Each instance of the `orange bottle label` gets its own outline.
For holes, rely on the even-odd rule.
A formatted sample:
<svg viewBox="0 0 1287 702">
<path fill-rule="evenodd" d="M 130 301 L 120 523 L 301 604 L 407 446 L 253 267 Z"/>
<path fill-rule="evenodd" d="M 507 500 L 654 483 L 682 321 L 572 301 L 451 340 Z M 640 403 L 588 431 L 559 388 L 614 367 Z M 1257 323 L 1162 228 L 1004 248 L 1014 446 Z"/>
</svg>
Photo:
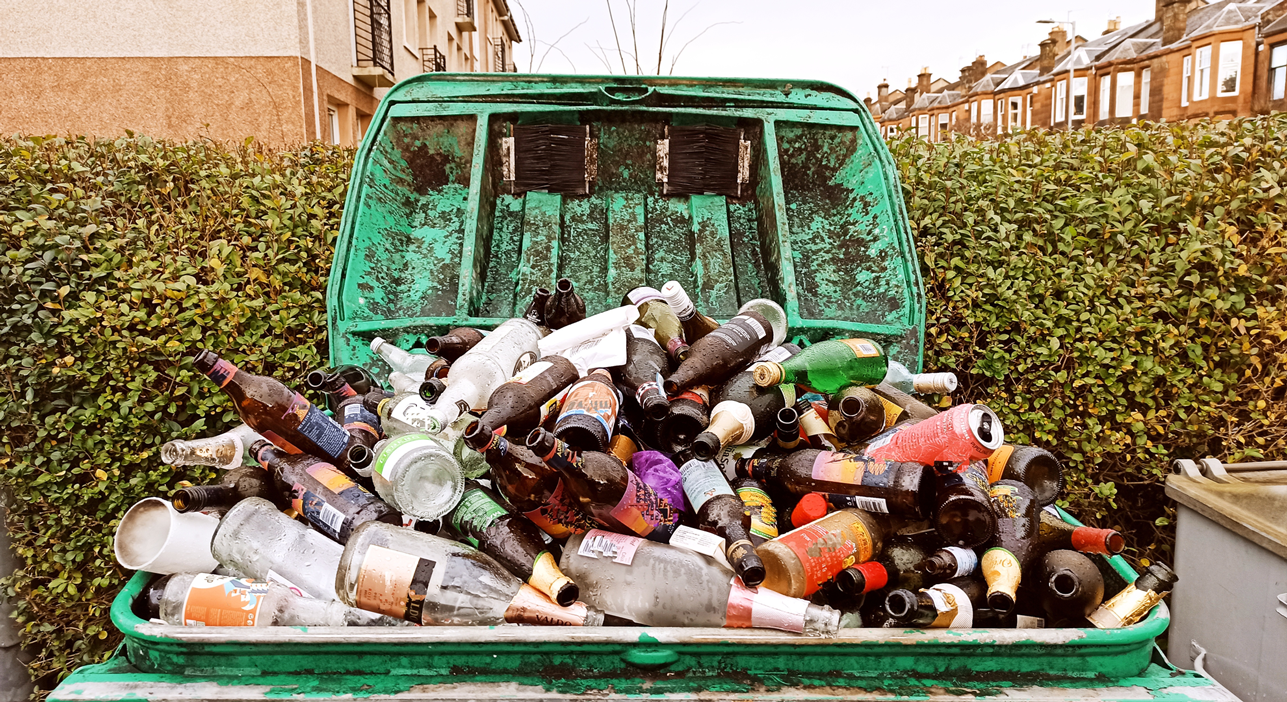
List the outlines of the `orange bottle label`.
<svg viewBox="0 0 1287 702">
<path fill-rule="evenodd" d="M 871 535 L 859 520 L 838 529 L 830 528 L 831 519 L 810 524 L 779 537 L 776 541 L 790 548 L 800 560 L 805 571 L 808 584 L 805 596 L 815 593 L 822 584 L 830 580 L 842 570 L 856 563 L 870 561 L 874 552 L 874 543 Z"/>
<path fill-rule="evenodd" d="M 262 603 L 269 590 L 269 583 L 212 574 L 201 574 L 196 576 L 186 596 L 183 611 L 184 625 L 189 626 L 255 626 Z"/>
</svg>

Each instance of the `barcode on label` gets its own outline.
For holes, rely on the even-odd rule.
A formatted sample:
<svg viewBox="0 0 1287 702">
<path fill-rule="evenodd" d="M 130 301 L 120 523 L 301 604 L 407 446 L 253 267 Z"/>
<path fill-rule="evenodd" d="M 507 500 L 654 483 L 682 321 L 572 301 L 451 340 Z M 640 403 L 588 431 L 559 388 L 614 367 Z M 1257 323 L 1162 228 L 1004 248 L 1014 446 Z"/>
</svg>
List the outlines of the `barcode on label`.
<svg viewBox="0 0 1287 702">
<path fill-rule="evenodd" d="M 586 533 L 578 550 L 578 555 L 594 558 L 602 556 L 624 565 L 631 565 L 633 557 L 643 539 L 635 537 L 594 529 Z"/>
<path fill-rule="evenodd" d="M 763 338 L 767 336 L 766 330 L 764 328 L 758 321 L 753 318 L 748 316 L 745 316 L 740 319 L 744 319 L 748 326 L 752 327 L 755 331 L 757 335 L 757 338 Z"/>
<path fill-rule="evenodd" d="M 889 513 L 887 502 L 884 498 L 876 498 L 857 496 L 849 496 L 846 500 L 852 507 L 875 513 Z"/>
<path fill-rule="evenodd" d="M 1045 627 L 1045 621 L 1043 618 L 1021 615 L 1017 615 L 1016 624 L 1016 629 L 1037 629 Z"/>
<path fill-rule="evenodd" d="M 345 519 L 344 514 L 329 504 L 322 502 L 316 516 L 337 534 L 341 533 L 340 532 Z"/>
<path fill-rule="evenodd" d="M 868 343 L 862 342 L 858 342 L 858 348 L 864 353 L 869 354 L 874 356 L 879 355 L 878 351 L 875 346 Z"/>
</svg>

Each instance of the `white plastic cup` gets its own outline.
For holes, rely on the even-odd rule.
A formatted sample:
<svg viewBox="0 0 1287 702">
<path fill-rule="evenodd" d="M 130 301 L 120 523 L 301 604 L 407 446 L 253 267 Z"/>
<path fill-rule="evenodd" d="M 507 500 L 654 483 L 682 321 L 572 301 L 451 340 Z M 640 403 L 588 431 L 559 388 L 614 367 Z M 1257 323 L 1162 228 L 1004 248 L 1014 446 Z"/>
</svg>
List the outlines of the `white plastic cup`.
<svg viewBox="0 0 1287 702">
<path fill-rule="evenodd" d="M 179 513 L 169 501 L 150 496 L 133 505 L 122 518 L 117 528 L 114 540 L 114 550 L 117 561 L 125 568 L 160 574 L 191 573 L 209 573 L 219 565 L 211 552 L 211 542 L 219 523 L 218 518 L 197 512 Z"/>
</svg>

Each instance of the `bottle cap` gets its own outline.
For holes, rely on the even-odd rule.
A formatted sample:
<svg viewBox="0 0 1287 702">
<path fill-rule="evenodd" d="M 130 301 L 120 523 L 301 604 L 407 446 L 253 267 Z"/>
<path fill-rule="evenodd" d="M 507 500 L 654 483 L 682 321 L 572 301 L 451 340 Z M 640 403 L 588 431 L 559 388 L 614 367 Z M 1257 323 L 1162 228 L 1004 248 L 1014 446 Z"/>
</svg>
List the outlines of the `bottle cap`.
<svg viewBox="0 0 1287 702">
<path fill-rule="evenodd" d="M 376 337 L 371 340 L 370 347 L 372 352 L 379 353 L 380 348 L 387 343 L 382 337 Z"/>
<path fill-rule="evenodd" d="M 912 375 L 913 390 L 919 394 L 951 394 L 958 386 L 958 379 L 954 373 L 946 372 L 942 373 L 925 373 Z"/>
<path fill-rule="evenodd" d="M 781 365 L 775 362 L 761 362 L 755 365 L 752 371 L 755 384 L 761 387 L 770 387 L 781 383 L 783 378 L 783 370 Z"/>
<path fill-rule="evenodd" d="M 696 312 L 694 305 L 684 289 L 678 281 L 671 280 L 666 283 L 661 290 L 661 295 L 679 318 L 683 320 L 690 319 Z"/>
<path fill-rule="evenodd" d="M 799 528 L 828 515 L 830 505 L 823 494 L 814 492 L 805 495 L 797 504 L 792 512 L 791 519 L 794 527 Z"/>
</svg>

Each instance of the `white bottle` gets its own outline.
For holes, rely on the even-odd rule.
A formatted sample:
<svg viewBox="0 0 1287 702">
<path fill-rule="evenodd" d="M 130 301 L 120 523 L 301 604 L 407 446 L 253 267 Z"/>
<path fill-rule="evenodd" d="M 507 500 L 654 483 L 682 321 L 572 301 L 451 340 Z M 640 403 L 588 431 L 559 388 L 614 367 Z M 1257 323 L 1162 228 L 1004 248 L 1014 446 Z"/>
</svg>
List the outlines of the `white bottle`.
<svg viewBox="0 0 1287 702">
<path fill-rule="evenodd" d="M 371 343 L 371 350 L 380 356 L 390 367 L 392 371 L 402 373 L 418 381 L 424 381 L 426 371 L 432 364 L 439 360 L 436 356 L 429 354 L 410 353 L 377 336 Z"/>
<path fill-rule="evenodd" d="M 462 415 L 474 409 L 482 410 L 495 388 L 524 369 L 538 358 L 538 346 L 542 333 L 538 326 L 527 319 L 517 318 L 508 320 L 453 363 L 447 379 L 447 387 L 436 401 L 428 415 L 426 428 L 429 433 L 438 433 Z"/>
<path fill-rule="evenodd" d="M 184 626 L 404 626 L 399 620 L 349 607 L 337 601 L 305 598 L 296 595 L 283 585 L 219 575 L 186 573 L 168 576 L 159 604 L 159 618 L 169 625 Z"/>
<path fill-rule="evenodd" d="M 773 337 L 768 348 L 779 346 L 785 341 L 788 322 L 786 314 L 782 307 L 772 300 L 760 298 L 747 301 L 738 311 L 738 315 L 750 311 L 759 312 L 769 323 L 773 332 Z"/>
<path fill-rule="evenodd" d="M 949 394 L 955 390 L 958 385 L 958 380 L 953 372 L 912 374 L 906 367 L 897 361 L 889 360 L 887 373 L 884 382 L 905 393 L 928 394 Z"/>
<path fill-rule="evenodd" d="M 164 464 L 176 466 L 199 465 L 216 467 L 225 471 L 244 465 L 257 465 L 249 455 L 248 450 L 250 445 L 265 438 L 245 424 L 241 424 L 236 427 L 216 436 L 192 440 L 176 440 L 165 443 L 161 448 L 161 458 Z"/>
<path fill-rule="evenodd" d="M 825 636 L 834 635 L 838 630 L 839 611 L 761 588 L 746 588 L 737 578 L 708 557 L 697 552 L 639 538 L 595 529 L 572 537 L 564 547 L 559 567 L 580 585 L 582 599 L 593 608 L 649 626 L 729 627 L 734 628 L 758 627 Z"/>
<path fill-rule="evenodd" d="M 211 552 L 221 565 L 237 573 L 256 580 L 281 583 L 302 596 L 328 600 L 338 600 L 334 583 L 343 547 L 319 532 L 285 515 L 264 498 L 252 497 L 240 501 L 224 515 L 212 539 Z"/>
<path fill-rule="evenodd" d="M 392 525 L 369 522 L 356 528 L 345 547 L 336 584 L 342 603 L 424 625 L 500 625 L 505 623 L 574 626 L 596 626 L 602 624 L 603 614 L 579 602 L 562 608 L 536 589 L 522 582 L 489 556 L 464 544 Z"/>
<path fill-rule="evenodd" d="M 454 508 L 463 494 L 465 479 L 460 465 L 450 450 L 438 438 L 423 433 L 409 432 L 392 436 L 376 444 L 370 477 L 379 496 L 400 512 L 417 519 L 430 520 L 441 518 Z"/>
</svg>

